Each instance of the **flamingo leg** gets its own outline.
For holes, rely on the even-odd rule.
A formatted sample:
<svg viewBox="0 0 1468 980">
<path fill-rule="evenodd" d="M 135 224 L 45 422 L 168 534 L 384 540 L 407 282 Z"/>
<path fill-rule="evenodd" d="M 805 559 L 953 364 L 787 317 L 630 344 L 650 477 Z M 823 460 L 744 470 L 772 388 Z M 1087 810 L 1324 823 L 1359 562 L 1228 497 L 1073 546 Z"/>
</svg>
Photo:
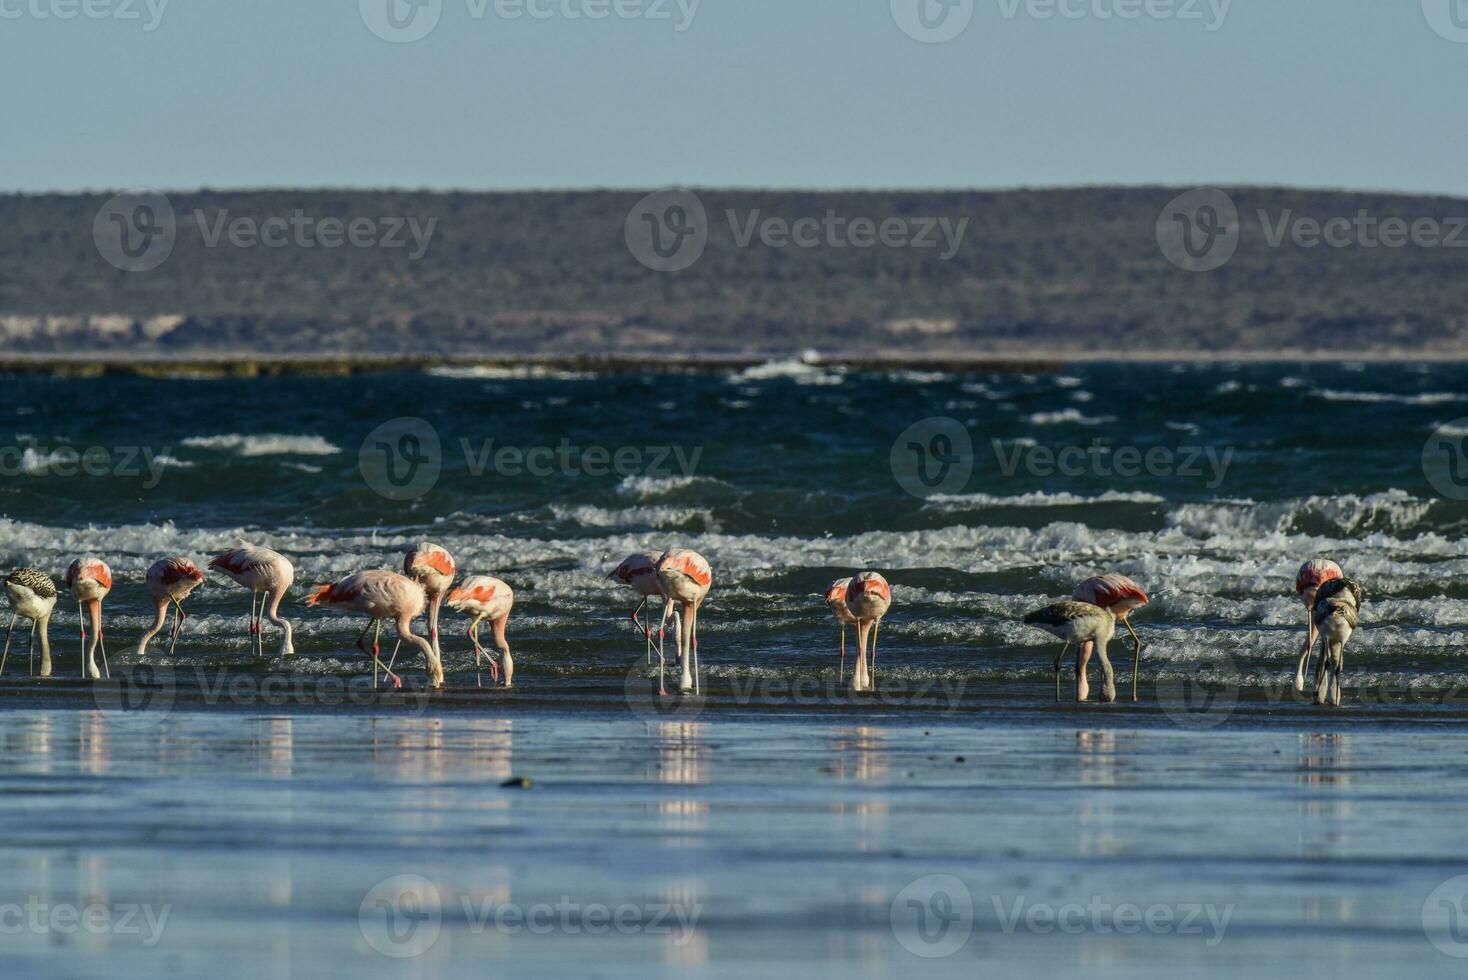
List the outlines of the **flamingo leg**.
<svg viewBox="0 0 1468 980">
<path fill-rule="evenodd" d="M 8 650 L 11 639 L 11 635 L 17 616 L 13 613 L 9 626 L 7 630 L 3 653 L 0 653 L 0 676 L 3 676 L 5 665 L 8 659 Z"/>
<path fill-rule="evenodd" d="M 1062 662 L 1070 644 L 1067 642 L 1063 647 L 1061 652 L 1057 656 L 1054 663 L 1055 693 L 1055 699 L 1058 704 L 1061 700 L 1061 676 Z"/>
<path fill-rule="evenodd" d="M 1133 681 L 1132 699 L 1135 703 L 1138 699 L 1137 689 L 1138 685 L 1139 664 L 1140 656 L 1143 644 L 1130 623 L 1129 619 L 1123 620 L 1128 631 L 1131 635 L 1134 641 L 1134 658 Z"/>
<path fill-rule="evenodd" d="M 871 655 L 871 666 L 870 681 L 873 689 L 875 689 L 875 667 L 877 655 L 877 644 L 880 626 L 880 618 L 873 623 Z"/>
<path fill-rule="evenodd" d="M 35 677 L 34 664 L 34 643 L 37 624 L 37 620 L 32 620 L 32 625 L 28 647 L 28 658 L 30 662 L 30 676 Z"/>
<path fill-rule="evenodd" d="M 170 657 L 174 653 L 178 639 L 181 634 L 184 620 L 187 618 L 179 602 L 175 598 L 174 602 L 175 612 L 175 620 L 170 643 Z"/>
<path fill-rule="evenodd" d="M 380 639 L 381 619 L 374 619 L 370 625 L 374 632 L 371 652 L 374 662 L 374 677 L 376 678 L 376 667 L 381 666 L 383 670 L 392 681 L 394 689 L 400 689 L 402 684 L 401 678 L 397 675 L 386 665 L 382 664 L 380 657 Z M 365 630 L 363 635 L 365 639 Z"/>
<path fill-rule="evenodd" d="M 83 605 L 79 599 L 78 604 L 78 612 L 80 629 L 81 647 L 81 653 L 83 676 L 88 677 L 89 673 L 86 668 L 87 642 L 87 636 Z"/>
<path fill-rule="evenodd" d="M 638 606 L 634 609 L 630 617 L 635 627 L 639 629 L 645 633 L 646 645 L 646 663 L 650 665 L 651 650 L 650 629 L 650 624 L 644 624 L 639 619 L 639 613 L 644 609 L 648 602 L 649 597 L 643 596 L 641 601 Z"/>
<path fill-rule="evenodd" d="M 399 638 L 395 644 L 394 650 L 387 665 L 390 671 L 395 664 L 395 660 L 401 646 L 401 639 Z"/>
<path fill-rule="evenodd" d="M 700 666 L 698 653 L 697 624 L 698 607 L 695 603 L 692 612 L 692 625 L 688 627 L 690 633 L 691 653 L 694 682 L 694 692 L 696 696 L 701 694 Z"/>
<path fill-rule="evenodd" d="M 840 639 L 840 663 L 838 677 L 838 684 L 844 684 L 844 664 L 846 652 L 846 623 L 841 621 L 840 626 L 841 630 Z"/>
</svg>

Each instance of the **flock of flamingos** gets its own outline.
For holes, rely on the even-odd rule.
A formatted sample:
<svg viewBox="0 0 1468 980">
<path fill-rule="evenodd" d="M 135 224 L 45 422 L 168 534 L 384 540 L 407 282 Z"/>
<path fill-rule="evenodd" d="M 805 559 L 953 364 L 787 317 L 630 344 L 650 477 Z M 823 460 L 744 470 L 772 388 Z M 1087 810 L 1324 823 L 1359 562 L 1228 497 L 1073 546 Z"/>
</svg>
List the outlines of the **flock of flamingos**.
<svg viewBox="0 0 1468 980">
<path fill-rule="evenodd" d="M 470 617 L 467 630 L 479 672 L 486 657 L 493 682 L 512 686 L 514 663 L 505 633 L 515 594 L 506 582 L 489 575 L 470 576 L 455 586 L 457 567 L 447 549 L 425 542 L 405 554 L 402 573 L 371 569 L 311 589 L 305 604 L 339 607 L 368 616 L 368 623 L 355 643 L 398 688 L 402 678 L 380 656 L 380 634 L 383 621 L 394 623 L 399 638 L 423 652 L 429 687 L 441 688 L 444 678 L 438 623 L 443 603 Z M 659 694 L 666 696 L 663 645 L 667 624 L 674 624 L 681 692 L 700 692 L 697 614 L 713 583 L 712 567 L 698 552 L 677 548 L 664 552 L 649 551 L 632 554 L 608 574 L 642 597 L 630 618 L 644 635 L 649 663 L 655 649 L 659 660 Z M 1127 576 L 1112 573 L 1086 579 L 1068 599 L 1028 613 L 1023 621 L 1065 641 L 1054 663 L 1057 702 L 1061 697 L 1061 663 L 1070 646 L 1078 645 L 1075 663 L 1076 700 L 1088 700 L 1087 664 L 1094 650 L 1104 674 L 1102 701 L 1116 700 L 1115 677 L 1106 649 L 1120 621 L 1133 639 L 1132 700 L 1137 700 L 1137 679 L 1142 642 L 1129 622 L 1130 613 L 1149 602 L 1145 591 Z M 1332 560 L 1319 558 L 1304 562 L 1294 587 L 1307 612 L 1307 633 L 1299 655 L 1294 688 L 1304 691 L 1307 666 L 1318 638 L 1323 651 L 1315 674 L 1315 703 L 1340 705 L 1344 646 L 1354 630 L 1363 592 Z M 251 592 L 249 633 L 255 654 L 262 656 L 265 619 L 281 631 L 279 656 L 293 655 L 292 626 L 278 611 L 296 572 L 286 557 L 268 548 L 247 545 L 214 555 L 208 564 Z M 866 571 L 831 584 L 824 599 L 841 626 L 841 679 L 844 684 L 846 625 L 856 627 L 858 650 L 851 685 L 853 692 L 872 689 L 879 626 L 892 604 L 892 589 L 881 573 Z M 86 678 L 99 679 L 107 669 L 101 606 L 114 584 L 111 570 L 104 560 L 88 555 L 70 563 L 63 583 L 77 603 Z M 40 632 L 41 678 L 52 674 L 48 627 L 60 593 L 48 573 L 25 567 L 7 576 L 4 587 L 13 612 L 0 661 L 2 676 L 16 618 L 31 620 L 31 648 Z M 156 607 L 156 619 L 138 642 L 137 655 L 145 658 L 148 643 L 164 629 L 170 605 L 176 611 L 168 642 L 172 653 L 186 617 L 182 603 L 205 580 L 206 572 L 186 557 L 162 557 L 148 569 L 145 583 Z M 656 598 L 664 602 L 655 645 L 650 624 L 637 617 Z M 480 646 L 478 629 L 488 619 L 499 659 Z M 428 637 L 414 634 L 411 622 L 427 611 Z M 101 648 L 102 671 L 94 657 Z M 29 652 L 34 677 L 34 652 Z"/>
</svg>

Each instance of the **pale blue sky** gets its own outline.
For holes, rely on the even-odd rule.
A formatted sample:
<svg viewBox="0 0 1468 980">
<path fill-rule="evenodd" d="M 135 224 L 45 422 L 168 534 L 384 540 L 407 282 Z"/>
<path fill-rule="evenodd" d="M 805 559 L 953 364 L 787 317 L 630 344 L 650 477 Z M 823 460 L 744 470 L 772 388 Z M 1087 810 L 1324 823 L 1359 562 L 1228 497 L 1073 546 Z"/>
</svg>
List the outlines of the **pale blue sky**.
<svg viewBox="0 0 1468 980">
<path fill-rule="evenodd" d="M 1271 183 L 1468 194 L 1468 44 L 1448 40 L 1431 27 L 1420 0 L 1233 0 L 1216 31 L 1208 0 L 1197 0 L 1198 20 L 1146 16 L 1146 0 L 1066 0 L 1077 19 L 1032 17 L 1024 0 L 976 0 L 972 20 L 957 39 L 921 44 L 900 30 L 888 0 L 701 0 L 685 31 L 677 0 L 667 0 L 670 18 L 569 19 L 559 11 L 598 0 L 548 0 L 552 17 L 506 19 L 478 0 L 444 0 L 437 27 L 415 43 L 391 44 L 370 32 L 355 0 L 169 0 L 154 31 L 145 29 L 159 0 L 0 0 L 0 190 L 310 186 L 500 189 L 690 185 L 812 187 L 998 187 L 1125 183 Z M 138 19 L 39 16 L 70 4 L 139 15 Z M 1144 9 L 1139 20 L 1097 17 L 1130 3 Z M 1468 37 L 1468 0 L 1440 0 L 1443 11 L 1456 2 Z M 1170 0 L 1174 12 L 1195 0 Z"/>
</svg>

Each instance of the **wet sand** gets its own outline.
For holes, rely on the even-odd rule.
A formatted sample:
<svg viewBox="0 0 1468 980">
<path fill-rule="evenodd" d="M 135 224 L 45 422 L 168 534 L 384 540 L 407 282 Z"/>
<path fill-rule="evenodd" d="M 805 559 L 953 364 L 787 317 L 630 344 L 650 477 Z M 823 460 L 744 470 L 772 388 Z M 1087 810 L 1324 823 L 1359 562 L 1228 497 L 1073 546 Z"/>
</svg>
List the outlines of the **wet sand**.
<svg viewBox="0 0 1468 980">
<path fill-rule="evenodd" d="M 912 705 L 704 710 L 685 720 L 652 720 L 617 704 L 557 704 L 529 693 L 484 697 L 474 706 L 201 709 L 179 700 L 169 711 L 124 712 L 88 704 L 56 687 L 50 707 L 27 704 L 7 682 L 0 726 L 0 898 L 42 907 L 43 926 L 6 932 L 0 958 L 7 976 L 792 976 L 1460 976 L 1462 963 L 1438 951 L 1423 924 L 1424 904 L 1468 891 L 1460 828 L 1468 781 L 1461 742 L 1443 737 L 1441 719 L 1355 712 L 1241 711 L 1214 729 L 1183 727 L 1152 704 L 948 712 Z M 96 932 L 45 919 L 64 906 L 94 907 Z M 1436 910 L 1432 934 L 1452 952 L 1468 953 Z M 530 788 L 502 787 L 511 777 L 529 777 Z"/>
</svg>

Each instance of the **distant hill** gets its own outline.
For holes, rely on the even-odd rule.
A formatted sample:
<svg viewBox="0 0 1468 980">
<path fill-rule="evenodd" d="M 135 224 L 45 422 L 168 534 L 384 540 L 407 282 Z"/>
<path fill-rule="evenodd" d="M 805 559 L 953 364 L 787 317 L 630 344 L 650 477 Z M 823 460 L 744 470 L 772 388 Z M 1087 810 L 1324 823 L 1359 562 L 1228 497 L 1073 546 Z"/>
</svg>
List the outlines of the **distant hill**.
<svg viewBox="0 0 1468 980">
<path fill-rule="evenodd" d="M 858 354 L 1041 354 L 1185 351 L 1460 353 L 1468 348 L 1468 200 L 1267 188 L 1232 188 L 1167 209 L 1184 187 L 992 192 L 810 192 L 697 190 L 697 200 L 667 197 L 634 214 L 643 192 L 472 193 L 292 191 L 178 193 L 104 209 L 110 195 L 0 195 L 0 345 L 5 352 L 379 354 L 783 353 L 810 349 Z M 1312 225 L 1332 221 L 1334 244 L 1309 245 Z M 1212 271 L 1187 271 L 1168 259 L 1205 267 L 1221 256 L 1207 242 L 1233 255 Z M 680 265 L 707 235 L 702 254 L 682 271 L 656 271 L 648 265 Z M 125 271 L 114 264 L 146 263 L 167 252 L 150 271 Z M 1417 240 L 1396 246 L 1394 230 Z M 125 232 L 135 256 L 119 252 Z"/>
</svg>

